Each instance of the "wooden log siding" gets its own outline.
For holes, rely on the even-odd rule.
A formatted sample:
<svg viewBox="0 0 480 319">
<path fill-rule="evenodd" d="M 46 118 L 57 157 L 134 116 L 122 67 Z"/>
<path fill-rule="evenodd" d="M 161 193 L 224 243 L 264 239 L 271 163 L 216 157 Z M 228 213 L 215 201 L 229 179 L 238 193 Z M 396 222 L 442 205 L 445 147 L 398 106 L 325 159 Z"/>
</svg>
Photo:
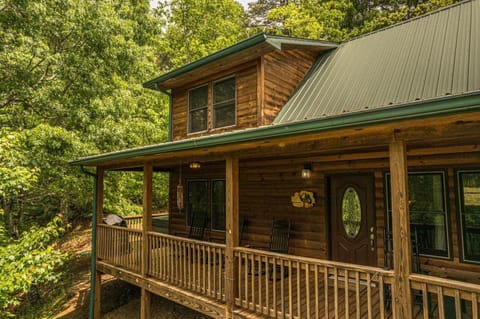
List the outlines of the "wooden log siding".
<svg viewBox="0 0 480 319">
<path fill-rule="evenodd" d="M 265 55 L 263 60 L 264 66 L 264 70 L 263 81 L 264 85 L 263 112 L 262 116 L 263 118 L 262 124 L 265 125 L 271 124 L 280 110 L 285 104 L 313 64 L 318 53 L 308 51 L 292 50 L 287 51 L 278 51 Z"/>
<path fill-rule="evenodd" d="M 391 309 L 386 309 L 384 289 L 392 290 L 393 272 L 377 268 L 347 264 L 274 253 L 244 248 L 236 248 L 235 253 L 238 258 L 239 273 L 238 278 L 238 297 L 236 301 L 237 306 L 241 308 L 240 312 L 283 318 L 374 318 L 391 318 Z"/>
</svg>

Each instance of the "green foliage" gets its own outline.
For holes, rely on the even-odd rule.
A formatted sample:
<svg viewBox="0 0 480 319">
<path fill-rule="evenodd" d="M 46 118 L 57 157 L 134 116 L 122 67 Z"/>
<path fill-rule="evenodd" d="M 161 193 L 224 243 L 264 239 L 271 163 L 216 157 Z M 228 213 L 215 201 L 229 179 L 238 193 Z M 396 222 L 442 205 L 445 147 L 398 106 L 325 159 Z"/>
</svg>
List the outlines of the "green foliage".
<svg viewBox="0 0 480 319">
<path fill-rule="evenodd" d="M 380 29 L 456 2 L 455 0 L 413 1 L 409 0 L 399 1 L 388 1 L 341 0 L 337 1 L 325 0 L 300 0 L 294 1 L 260 0 L 255 3 L 250 4 L 249 21 L 251 27 L 268 33 L 316 39 L 335 41 L 343 41 L 362 34 Z"/>
<path fill-rule="evenodd" d="M 63 230 L 60 226 L 60 220 L 57 218 L 44 227 L 33 227 L 27 232 L 21 235 L 20 239 L 0 248 L 0 312 L 4 314 L 4 317 L 13 316 L 13 309 L 21 303 L 22 299 L 30 296 L 34 298 L 41 298 L 41 292 L 50 285 L 57 283 L 61 278 L 61 274 L 58 270 L 66 260 L 67 256 L 59 251 L 53 243 L 58 237 L 62 235 Z"/>
<path fill-rule="evenodd" d="M 169 71 L 174 68 L 190 62 L 233 44 L 246 37 L 245 26 L 246 17 L 242 7 L 238 2 L 231 0 L 200 1 L 195 0 L 174 0 L 170 1 L 160 1 L 156 13 L 160 23 L 164 28 L 160 45 L 160 65 L 163 71 Z"/>
</svg>

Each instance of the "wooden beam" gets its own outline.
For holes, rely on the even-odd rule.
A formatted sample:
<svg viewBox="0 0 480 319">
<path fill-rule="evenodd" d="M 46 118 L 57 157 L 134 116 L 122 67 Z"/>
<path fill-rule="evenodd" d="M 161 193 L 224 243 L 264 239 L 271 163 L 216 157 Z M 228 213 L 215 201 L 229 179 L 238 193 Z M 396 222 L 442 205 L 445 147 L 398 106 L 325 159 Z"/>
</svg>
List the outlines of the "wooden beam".
<svg viewBox="0 0 480 319">
<path fill-rule="evenodd" d="M 149 162 L 144 165 L 143 204 L 142 238 L 142 250 L 141 273 L 142 278 L 147 277 L 148 267 L 148 263 L 150 256 L 148 246 L 148 233 L 152 228 L 152 206 L 153 184 L 153 166 L 151 162 Z M 140 319 L 146 319 L 150 318 L 151 293 L 143 287 L 141 290 L 141 310 Z"/>
<path fill-rule="evenodd" d="M 393 291 L 394 313 L 394 318 L 411 318 L 412 312 L 410 281 L 409 277 L 411 273 L 411 253 L 410 230 L 410 221 L 408 199 L 408 174 L 405 142 L 402 140 L 393 140 L 390 144 L 390 163 L 391 185 L 392 213 L 393 243 L 394 275 L 394 287 Z"/>
<path fill-rule="evenodd" d="M 225 276 L 226 280 L 225 285 L 226 309 L 225 318 L 233 318 L 234 315 L 235 295 L 238 290 L 237 284 L 238 272 L 238 264 L 235 260 L 234 253 L 234 247 L 238 247 L 239 242 L 239 169 L 238 158 L 227 158 L 226 161 L 226 246 L 225 255 L 226 259 L 225 270 Z"/>
<path fill-rule="evenodd" d="M 101 168 L 97 168 L 97 179 L 96 192 L 97 190 L 96 199 L 96 220 L 97 226 L 103 222 L 103 213 L 104 191 L 104 170 Z M 95 268 L 90 271 L 95 271 L 94 292 L 94 306 L 93 315 L 95 319 L 101 318 L 101 273 L 98 269 L 97 262 L 98 264 L 98 256 L 95 262 Z M 98 247 L 98 236 L 96 239 L 96 247 Z M 92 230 L 97 232 L 97 229 Z"/>
</svg>

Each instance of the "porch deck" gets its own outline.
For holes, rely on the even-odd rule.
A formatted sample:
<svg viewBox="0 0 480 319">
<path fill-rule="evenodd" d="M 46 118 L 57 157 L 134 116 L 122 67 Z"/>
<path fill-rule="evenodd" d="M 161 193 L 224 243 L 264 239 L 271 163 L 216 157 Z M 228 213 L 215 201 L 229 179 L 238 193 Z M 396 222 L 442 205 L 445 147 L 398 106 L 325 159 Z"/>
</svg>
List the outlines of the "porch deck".
<svg viewBox="0 0 480 319">
<path fill-rule="evenodd" d="M 274 253 L 237 246 L 234 250 L 235 262 L 233 281 L 235 292 L 235 317 L 243 318 L 393 318 L 390 296 L 394 273 L 384 269 Z M 102 269 L 150 291 L 184 304 L 214 317 L 223 317 L 226 305 L 226 288 L 228 276 L 226 269 L 225 245 L 192 240 L 153 232 L 147 232 L 148 256 L 142 276 L 142 230 L 103 225 L 98 225 L 98 257 L 102 265 Z M 480 287 L 476 285 L 422 275 L 412 275 L 411 279 L 415 318 L 448 318 L 452 312 L 454 318 L 477 318 Z"/>
</svg>

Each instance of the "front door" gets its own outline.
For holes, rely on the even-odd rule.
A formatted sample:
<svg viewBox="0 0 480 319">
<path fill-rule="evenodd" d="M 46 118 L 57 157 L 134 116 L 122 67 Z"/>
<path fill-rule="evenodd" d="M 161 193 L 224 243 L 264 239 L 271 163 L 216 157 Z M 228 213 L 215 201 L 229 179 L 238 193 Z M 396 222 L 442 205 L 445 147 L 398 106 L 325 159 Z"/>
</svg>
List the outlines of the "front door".
<svg viewBox="0 0 480 319">
<path fill-rule="evenodd" d="M 331 205 L 330 209 L 331 215 L 330 221 L 331 239 L 330 244 L 332 260 L 337 261 L 365 265 L 376 266 L 376 253 L 374 189 L 374 180 L 373 175 L 368 174 L 360 175 L 351 174 L 353 175 L 334 175 L 330 177 L 330 201 Z"/>
</svg>

